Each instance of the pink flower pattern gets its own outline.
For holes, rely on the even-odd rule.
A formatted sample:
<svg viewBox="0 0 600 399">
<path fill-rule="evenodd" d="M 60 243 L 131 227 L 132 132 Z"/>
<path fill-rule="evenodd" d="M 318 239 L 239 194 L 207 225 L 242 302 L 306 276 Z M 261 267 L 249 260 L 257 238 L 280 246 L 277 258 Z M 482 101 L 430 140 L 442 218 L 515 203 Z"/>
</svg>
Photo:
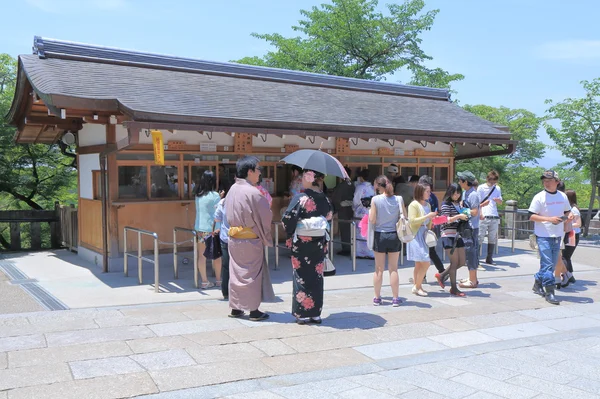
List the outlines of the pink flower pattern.
<svg viewBox="0 0 600 399">
<path fill-rule="evenodd" d="M 308 198 L 305 202 L 303 206 L 306 210 L 308 213 L 316 211 L 317 207 L 313 199 L 306 197 L 307 198 Z"/>
<path fill-rule="evenodd" d="M 322 275 L 324 271 L 324 263 L 322 262 L 316 265 L 316 272 L 320 275 Z"/>
<path fill-rule="evenodd" d="M 296 300 L 301 303 L 307 298 L 306 293 L 302 291 L 299 291 L 296 295 Z"/>
<path fill-rule="evenodd" d="M 303 307 L 307 310 L 312 309 L 314 306 L 314 301 L 312 298 L 308 297 L 306 297 L 301 303 Z"/>
<path fill-rule="evenodd" d="M 286 247 L 288 248 L 292 248 L 292 238 L 290 238 L 286 240 Z"/>
<path fill-rule="evenodd" d="M 306 236 L 298 236 L 298 237 L 301 241 L 305 243 L 308 242 L 312 241 L 312 237 Z"/>
<path fill-rule="evenodd" d="M 297 258 L 293 256 L 291 258 L 291 262 L 294 270 L 295 269 L 299 269 L 301 267 L 300 260 Z"/>
</svg>

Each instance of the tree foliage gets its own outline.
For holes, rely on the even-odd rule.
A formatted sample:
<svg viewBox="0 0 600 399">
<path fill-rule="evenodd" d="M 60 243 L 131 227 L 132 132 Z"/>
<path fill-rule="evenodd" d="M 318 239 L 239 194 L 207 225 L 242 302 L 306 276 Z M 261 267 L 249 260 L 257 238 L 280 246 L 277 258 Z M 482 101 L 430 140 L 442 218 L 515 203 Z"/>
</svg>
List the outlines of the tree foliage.
<svg viewBox="0 0 600 399">
<path fill-rule="evenodd" d="M 449 73 L 439 68 L 429 69 L 424 66 L 424 62 L 433 59 L 420 48 L 422 32 L 430 30 L 438 10 L 423 12 L 425 5 L 424 0 L 408 0 L 401 4 L 389 4 L 385 15 L 377 10 L 378 0 L 332 0 L 331 4 L 322 4 L 300 12 L 303 17 L 292 29 L 301 35 L 294 37 L 285 37 L 279 33 L 265 34 L 253 33 L 252 36 L 269 42 L 275 49 L 262 57 L 248 57 L 238 60 L 239 63 L 374 80 L 385 80 L 385 75 L 392 74 L 404 68 L 414 73 L 410 84 L 449 88 L 451 81 L 464 79 L 463 75 Z"/>
<path fill-rule="evenodd" d="M 545 149 L 545 145 L 539 141 L 537 132 L 542 123 L 542 119 L 526 109 L 512 109 L 505 107 L 494 107 L 483 105 L 464 105 L 464 109 L 482 118 L 499 125 L 508 126 L 513 139 L 519 141 L 515 152 L 509 155 L 499 156 L 483 157 L 472 160 L 457 161 L 457 171 L 470 170 L 482 183 L 489 170 L 497 170 L 501 177 L 500 185 L 502 189 L 504 199 L 517 200 L 520 207 L 528 206 L 534 195 L 541 189 L 539 177 L 543 171 L 542 167 L 528 166 L 537 163 L 537 160 L 543 156 Z M 492 145 L 492 150 L 498 148 Z"/>
<path fill-rule="evenodd" d="M 25 145 L 19 145 L 14 143 L 15 128 L 9 125 L 5 119 L 13 99 L 17 68 L 16 60 L 6 54 L 0 54 L 0 119 L 0 174 L 0 206 L 4 209 L 52 209 L 55 201 L 72 202 L 76 201 L 76 172 L 72 165 L 71 158 L 62 154 L 60 148 L 56 145 L 29 144 Z"/>
<path fill-rule="evenodd" d="M 588 170 L 591 188 L 589 199 L 588 212 L 586 216 L 586 222 L 590 220 L 596 199 L 600 200 L 596 194 L 600 174 L 600 77 L 590 81 L 582 81 L 581 83 L 586 93 L 583 98 L 568 98 L 555 104 L 552 100 L 546 100 L 546 104 L 550 106 L 547 111 L 548 120 L 545 124 L 546 130 L 551 139 L 556 143 L 558 148 L 564 156 L 573 161 L 576 169 Z M 550 119 L 560 121 L 560 128 L 556 128 L 549 123 Z M 590 223 L 586 223 L 585 235 L 588 227 Z"/>
</svg>

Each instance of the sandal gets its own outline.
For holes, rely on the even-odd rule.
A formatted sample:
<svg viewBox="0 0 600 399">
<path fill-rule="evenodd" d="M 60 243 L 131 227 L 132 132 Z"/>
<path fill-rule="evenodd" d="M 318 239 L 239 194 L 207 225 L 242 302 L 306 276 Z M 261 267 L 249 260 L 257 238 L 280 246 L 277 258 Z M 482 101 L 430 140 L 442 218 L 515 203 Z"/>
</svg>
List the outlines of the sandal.
<svg viewBox="0 0 600 399">
<path fill-rule="evenodd" d="M 311 317 L 310 320 L 311 323 L 317 324 L 321 324 L 322 322 L 322 318 L 320 317 Z"/>
<path fill-rule="evenodd" d="M 239 318 L 243 316 L 244 316 L 244 311 L 235 309 L 232 309 L 230 315 L 229 313 L 228 317 L 233 318 Z"/>
<path fill-rule="evenodd" d="M 450 294 L 453 296 L 461 297 L 465 297 L 466 295 L 465 293 L 459 290 L 454 290 L 456 291 L 450 290 Z"/>
<path fill-rule="evenodd" d="M 257 313 L 251 312 L 249 318 L 250 321 L 260 321 L 268 319 L 270 317 L 269 314 L 263 312 L 259 312 L 259 310 Z"/>
<path fill-rule="evenodd" d="M 201 289 L 207 289 L 215 287 L 215 284 L 209 281 L 205 282 L 202 282 L 201 285 Z"/>
<path fill-rule="evenodd" d="M 222 285 L 222 281 L 221 280 L 217 280 L 215 281 L 215 285 L 217 288 L 221 288 Z"/>
<path fill-rule="evenodd" d="M 439 273 L 436 273 L 435 276 L 436 279 L 441 288 L 444 289 L 445 287 L 444 281 Z"/>
<path fill-rule="evenodd" d="M 460 288 L 467 288 L 472 289 L 477 288 L 478 284 L 479 283 L 473 283 L 472 281 L 468 280 L 465 283 L 461 282 L 459 285 Z"/>
</svg>

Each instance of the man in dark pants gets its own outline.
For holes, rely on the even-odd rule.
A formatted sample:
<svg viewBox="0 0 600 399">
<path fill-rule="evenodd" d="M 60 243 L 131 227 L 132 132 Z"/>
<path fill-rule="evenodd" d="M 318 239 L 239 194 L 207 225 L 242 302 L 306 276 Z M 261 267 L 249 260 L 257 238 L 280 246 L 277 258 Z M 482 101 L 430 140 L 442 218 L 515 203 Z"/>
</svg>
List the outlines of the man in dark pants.
<svg viewBox="0 0 600 399">
<path fill-rule="evenodd" d="M 353 219 L 353 210 L 352 205 L 355 189 L 355 187 L 350 180 L 343 180 L 333 189 L 332 200 L 334 206 L 335 212 L 337 212 L 339 221 L 338 226 L 340 233 L 341 241 L 345 244 L 342 244 L 342 249 L 337 255 L 350 256 L 351 254 L 351 231 L 352 227 L 351 222 Z M 349 168 L 345 168 L 349 177 L 351 172 Z"/>
<path fill-rule="evenodd" d="M 222 254 L 222 278 L 221 289 L 223 297 L 226 301 L 228 298 L 229 270 L 229 263 L 228 238 L 229 226 L 225 214 L 225 199 L 221 199 L 217 207 L 214 218 L 215 223 L 220 223 L 220 228 L 218 232 L 221 244 Z"/>
</svg>

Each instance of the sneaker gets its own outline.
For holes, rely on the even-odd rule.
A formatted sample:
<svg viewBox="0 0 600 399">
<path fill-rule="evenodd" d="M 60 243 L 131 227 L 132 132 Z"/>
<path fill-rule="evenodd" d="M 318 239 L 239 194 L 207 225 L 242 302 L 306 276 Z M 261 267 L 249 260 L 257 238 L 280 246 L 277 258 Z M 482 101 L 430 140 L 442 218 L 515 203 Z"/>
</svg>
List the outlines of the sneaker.
<svg viewBox="0 0 600 399">
<path fill-rule="evenodd" d="M 311 317 L 310 320 L 311 323 L 317 324 L 321 324 L 322 322 L 322 318 L 320 317 Z"/>
<path fill-rule="evenodd" d="M 401 303 L 401 300 L 398 298 L 393 298 L 392 302 L 392 306 L 395 307 L 399 307 Z"/>
<path fill-rule="evenodd" d="M 373 297 L 373 305 L 376 306 L 380 306 L 382 304 L 382 300 L 381 297 L 377 298 L 376 296 L 374 299 Z"/>
</svg>

